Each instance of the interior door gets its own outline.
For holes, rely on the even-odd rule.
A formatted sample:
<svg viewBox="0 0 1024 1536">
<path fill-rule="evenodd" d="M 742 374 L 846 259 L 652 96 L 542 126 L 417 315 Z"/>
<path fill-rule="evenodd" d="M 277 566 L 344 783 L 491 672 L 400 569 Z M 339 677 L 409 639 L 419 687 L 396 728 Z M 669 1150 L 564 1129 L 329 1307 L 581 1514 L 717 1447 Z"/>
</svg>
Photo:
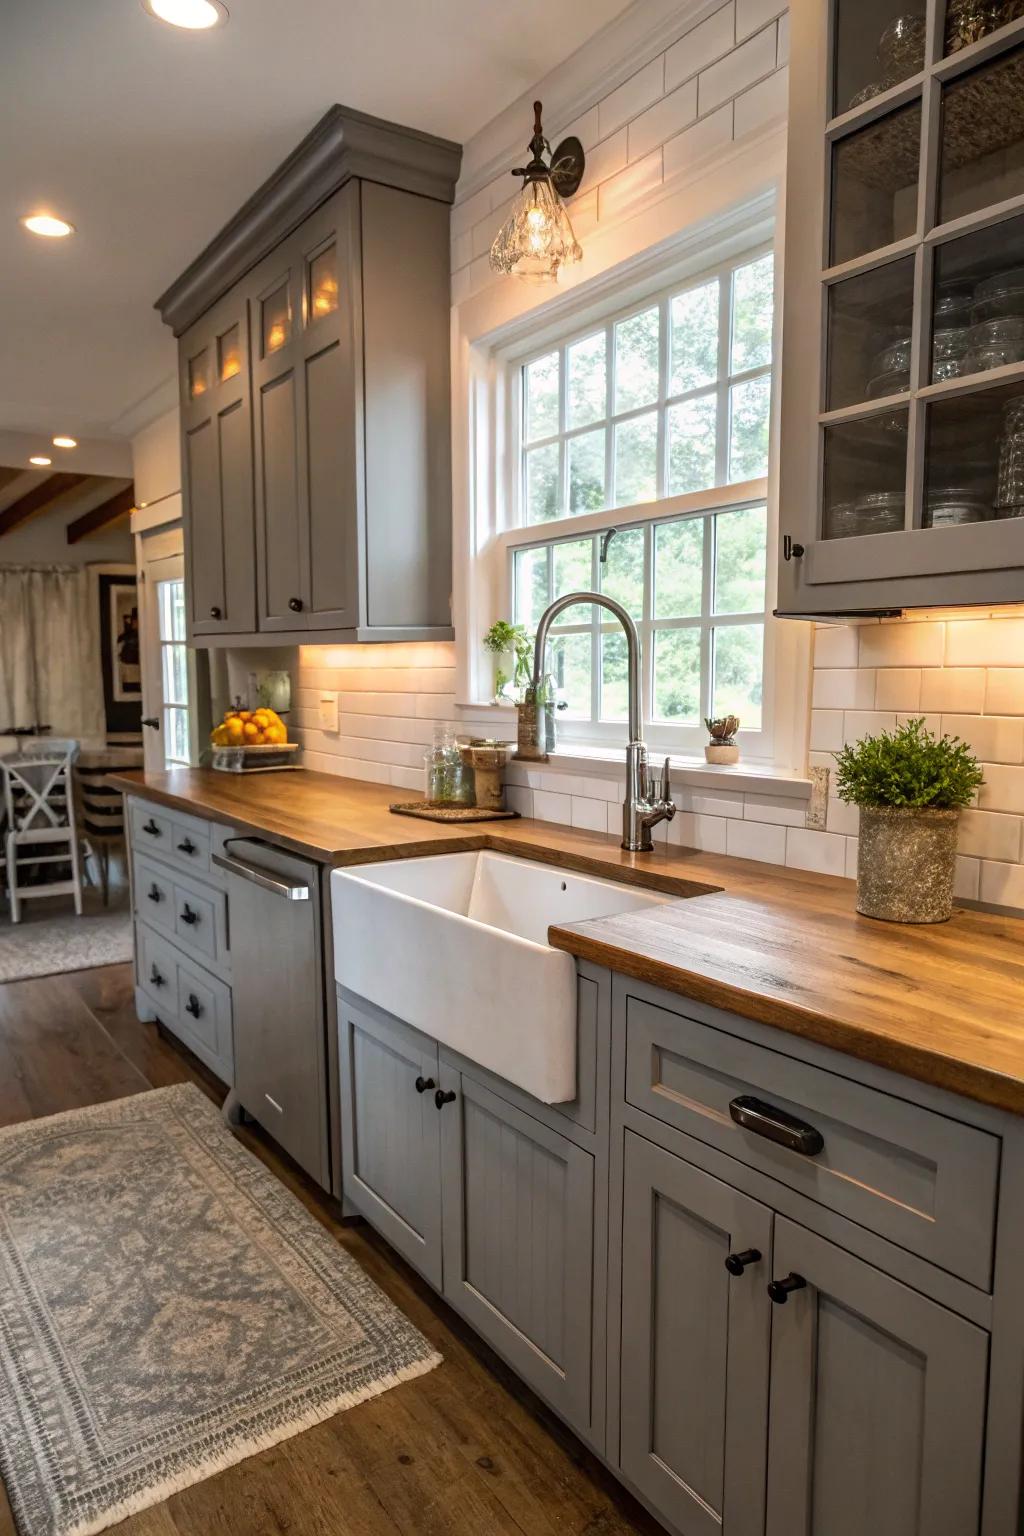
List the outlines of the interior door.
<svg viewBox="0 0 1024 1536">
<path fill-rule="evenodd" d="M 782 1217 L 776 1219 L 773 1276 L 789 1288 L 785 1303 L 772 1308 L 771 1385 L 766 1536 L 970 1536 L 978 1530 L 989 1338 L 980 1329 L 838 1247 Z"/>
<path fill-rule="evenodd" d="M 770 1307 L 765 1286 L 771 1272 L 772 1214 L 769 1209 L 717 1179 L 627 1130 L 625 1134 L 623 1204 L 620 1466 L 625 1474 L 683 1536 L 763 1536 Z"/>
<path fill-rule="evenodd" d="M 186 606 L 185 563 L 181 527 L 152 533 L 143 538 L 141 564 L 143 732 L 144 764 L 147 772 L 162 772 L 171 767 L 197 764 L 205 725 L 203 713 L 205 658 L 199 659 L 186 642 Z"/>
</svg>

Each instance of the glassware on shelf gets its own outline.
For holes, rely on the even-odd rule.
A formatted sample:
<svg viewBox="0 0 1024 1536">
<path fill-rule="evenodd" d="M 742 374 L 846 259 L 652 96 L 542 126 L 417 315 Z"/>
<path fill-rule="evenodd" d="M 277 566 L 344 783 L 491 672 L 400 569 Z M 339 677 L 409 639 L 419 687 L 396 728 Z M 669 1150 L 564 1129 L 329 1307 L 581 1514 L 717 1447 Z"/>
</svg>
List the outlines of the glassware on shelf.
<svg viewBox="0 0 1024 1536">
<path fill-rule="evenodd" d="M 968 372 L 966 361 L 970 346 L 971 333 L 969 327 L 960 326 L 936 330 L 933 337 L 933 355 L 932 378 L 936 382 L 946 379 L 958 377 Z"/>
<path fill-rule="evenodd" d="M 848 102 L 847 110 L 853 110 L 880 94 L 886 87 L 879 79 L 868 83 L 855 93 Z"/>
<path fill-rule="evenodd" d="M 910 382 L 911 337 L 907 335 L 898 338 L 877 354 L 872 361 L 870 378 L 867 384 L 866 394 L 869 399 L 907 392 Z"/>
<path fill-rule="evenodd" d="M 965 360 L 964 373 L 982 372 L 1024 360 L 1024 315 L 1010 315 L 981 322 L 970 327 L 970 344 Z"/>
<path fill-rule="evenodd" d="M 868 382 L 866 388 L 867 398 L 874 399 L 907 392 L 909 388 L 910 375 L 908 370 L 893 370 L 885 373 L 874 375 Z"/>
<path fill-rule="evenodd" d="M 937 221 L 942 224 L 1019 196 L 1024 190 L 1024 163 L 1020 151 L 1024 136 L 1024 47 L 1018 46 L 991 58 L 947 82 L 942 88 Z"/>
<path fill-rule="evenodd" d="M 1004 408 L 1002 422 L 1003 429 L 999 449 L 995 513 L 997 518 L 1024 516 L 1024 398 L 1018 397 L 1011 400 Z"/>
<path fill-rule="evenodd" d="M 922 516 L 922 528 L 952 526 L 991 520 L 993 513 L 991 505 L 972 487 L 937 487 L 929 490 Z"/>
<path fill-rule="evenodd" d="M 827 409 L 834 410 L 860 403 L 881 393 L 901 393 L 908 387 L 913 316 L 914 282 L 914 258 L 901 258 L 828 285 L 828 344 L 826 357 Z M 893 380 L 891 391 L 876 383 L 880 375 L 893 372 L 906 371 L 906 381 Z"/>
<path fill-rule="evenodd" d="M 895 84 L 923 70 L 925 55 L 926 24 L 924 16 L 919 14 L 904 14 L 893 19 L 882 33 L 878 45 L 878 56 L 886 86 Z"/>
<path fill-rule="evenodd" d="M 975 42 L 1001 26 L 1009 19 L 1005 0 L 948 0 L 946 11 L 945 36 L 945 50 L 947 55 L 957 52 Z"/>
<path fill-rule="evenodd" d="M 933 308 L 935 330 L 965 326 L 971 321 L 975 292 L 973 286 L 947 281 L 936 284 L 936 296 Z"/>
<path fill-rule="evenodd" d="M 861 533 L 870 534 L 890 532 L 902 530 L 905 524 L 905 491 L 874 491 L 857 499 L 856 511 Z"/>
<path fill-rule="evenodd" d="M 977 283 L 974 290 L 972 310 L 972 318 L 974 322 L 1014 315 L 1024 315 L 1024 267 L 1016 267 L 998 273 Z"/>
<path fill-rule="evenodd" d="M 920 99 L 901 107 L 837 140 L 832 149 L 830 263 L 837 266 L 912 235 L 916 227 L 922 110 Z"/>
</svg>

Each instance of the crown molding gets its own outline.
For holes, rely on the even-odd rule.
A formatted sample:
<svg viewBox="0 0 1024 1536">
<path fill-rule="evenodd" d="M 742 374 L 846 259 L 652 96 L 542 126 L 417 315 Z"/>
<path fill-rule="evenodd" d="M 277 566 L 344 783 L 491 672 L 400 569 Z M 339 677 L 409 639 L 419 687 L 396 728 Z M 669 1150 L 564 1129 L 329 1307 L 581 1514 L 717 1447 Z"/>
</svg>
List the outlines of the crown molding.
<svg viewBox="0 0 1024 1536">
<path fill-rule="evenodd" d="M 532 115 L 532 102 L 539 97 L 543 101 L 545 122 L 559 127 L 550 134 L 552 144 L 580 117 L 659 54 L 724 6 L 724 0 L 638 0 L 619 16 L 613 19 L 476 133 L 466 142 L 455 202 L 462 203 L 520 162 Z"/>
</svg>

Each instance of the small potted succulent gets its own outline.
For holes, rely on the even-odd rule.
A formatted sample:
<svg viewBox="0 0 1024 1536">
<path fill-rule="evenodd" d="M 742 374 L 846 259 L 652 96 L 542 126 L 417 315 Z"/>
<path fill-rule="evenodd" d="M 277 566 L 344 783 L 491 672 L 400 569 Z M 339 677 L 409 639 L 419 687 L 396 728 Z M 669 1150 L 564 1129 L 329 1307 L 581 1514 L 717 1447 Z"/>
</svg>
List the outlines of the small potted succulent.
<svg viewBox="0 0 1024 1536">
<path fill-rule="evenodd" d="M 861 808 L 856 909 L 864 915 L 889 921 L 920 924 L 942 922 L 951 918 L 958 826 L 961 809 L 971 803 L 984 775 L 967 745 L 957 737 L 933 735 L 920 718 L 909 720 L 894 731 L 866 737 L 836 754 L 838 797 Z"/>
<path fill-rule="evenodd" d="M 735 764 L 739 759 L 739 748 L 734 741 L 741 722 L 737 716 L 731 715 L 714 718 L 705 718 L 705 723 L 710 739 L 705 749 L 705 758 L 709 763 L 722 764 Z"/>
</svg>

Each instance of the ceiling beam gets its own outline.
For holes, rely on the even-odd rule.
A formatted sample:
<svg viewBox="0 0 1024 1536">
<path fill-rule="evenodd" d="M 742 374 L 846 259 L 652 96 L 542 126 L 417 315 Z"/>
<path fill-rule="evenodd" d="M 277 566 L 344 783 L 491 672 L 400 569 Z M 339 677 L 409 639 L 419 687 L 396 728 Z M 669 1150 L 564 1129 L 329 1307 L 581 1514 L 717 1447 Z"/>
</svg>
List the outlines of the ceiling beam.
<svg viewBox="0 0 1024 1536">
<path fill-rule="evenodd" d="M 0 512 L 0 538 L 5 535 L 37 513 L 47 508 L 67 492 L 76 488 L 91 478 L 87 475 L 61 472 L 50 475 Z"/>
<path fill-rule="evenodd" d="M 0 492 L 24 473 L 24 469 L 0 466 Z"/>
<path fill-rule="evenodd" d="M 135 505 L 134 485 L 130 484 L 107 500 L 83 514 L 68 524 L 66 529 L 67 543 L 72 545 L 106 527 L 131 512 Z"/>
</svg>

